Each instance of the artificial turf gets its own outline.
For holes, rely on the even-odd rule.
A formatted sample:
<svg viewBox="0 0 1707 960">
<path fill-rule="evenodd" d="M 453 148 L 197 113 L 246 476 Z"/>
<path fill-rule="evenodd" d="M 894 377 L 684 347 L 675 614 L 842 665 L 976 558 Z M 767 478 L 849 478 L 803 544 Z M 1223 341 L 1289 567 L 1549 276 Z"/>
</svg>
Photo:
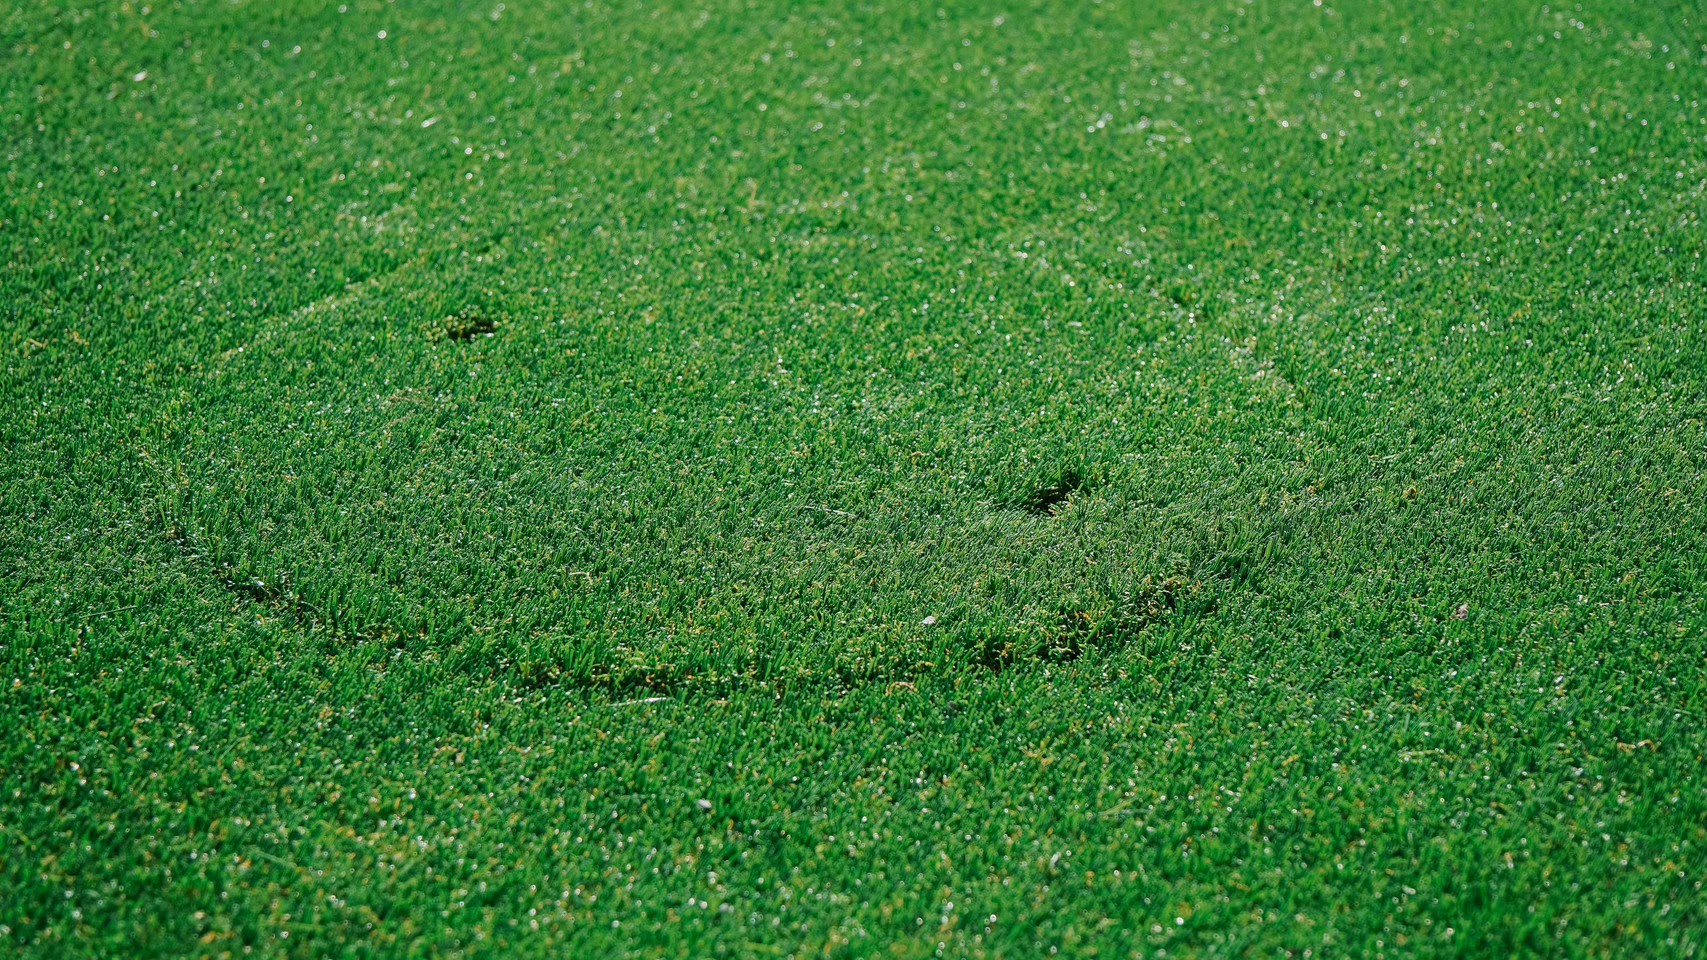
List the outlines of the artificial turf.
<svg viewBox="0 0 1707 960">
<path fill-rule="evenodd" d="M 1436 2 L 856 3 L 16 2 L 0 13 L 0 400 L 0 944 L 18 956 L 1699 956 L 1707 942 L 1707 393 L 1707 110 L 1707 15 L 1688 2 Z"/>
</svg>

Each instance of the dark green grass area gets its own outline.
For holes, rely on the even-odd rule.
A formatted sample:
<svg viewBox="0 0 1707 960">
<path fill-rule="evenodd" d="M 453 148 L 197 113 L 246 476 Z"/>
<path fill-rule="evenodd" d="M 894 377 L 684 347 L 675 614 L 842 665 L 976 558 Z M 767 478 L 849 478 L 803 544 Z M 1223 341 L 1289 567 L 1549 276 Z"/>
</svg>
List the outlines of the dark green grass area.
<svg viewBox="0 0 1707 960">
<path fill-rule="evenodd" d="M 0 9 L 0 869 L 0 946 L 20 956 L 1096 956 L 1699 956 L 1707 947 L 1707 109 L 1707 14 L 1688 3 L 1089 2 L 1081 4 L 383 2 L 100 2 Z"/>
</svg>

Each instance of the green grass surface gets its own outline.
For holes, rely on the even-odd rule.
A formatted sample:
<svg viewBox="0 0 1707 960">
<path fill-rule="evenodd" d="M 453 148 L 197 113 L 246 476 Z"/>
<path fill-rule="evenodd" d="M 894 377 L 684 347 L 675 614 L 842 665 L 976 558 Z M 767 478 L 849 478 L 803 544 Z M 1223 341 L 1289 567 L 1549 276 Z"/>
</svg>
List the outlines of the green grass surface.
<svg viewBox="0 0 1707 960">
<path fill-rule="evenodd" d="M 1707 947 L 1707 290 L 1707 15 L 1687 3 L 1310 2 L 670 4 L 103 1 L 0 9 L 0 399 L 0 945 L 19 956 L 1699 956 Z"/>
</svg>

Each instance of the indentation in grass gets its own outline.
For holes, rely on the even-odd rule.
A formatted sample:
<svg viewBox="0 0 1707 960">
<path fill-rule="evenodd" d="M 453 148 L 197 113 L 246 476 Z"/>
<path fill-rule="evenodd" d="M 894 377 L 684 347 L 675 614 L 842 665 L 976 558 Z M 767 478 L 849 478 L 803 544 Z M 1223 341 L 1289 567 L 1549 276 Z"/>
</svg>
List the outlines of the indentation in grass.
<svg viewBox="0 0 1707 960">
<path fill-rule="evenodd" d="M 496 322 L 479 306 L 467 305 L 429 326 L 428 337 L 434 340 L 468 341 L 481 336 L 489 336 L 495 332 Z"/>
<path fill-rule="evenodd" d="M 1036 516 L 1051 516 L 1063 509 L 1073 495 L 1088 486 L 1089 479 L 1077 469 L 1069 468 L 1060 473 L 1055 479 L 1033 490 L 1014 505 Z"/>
<path fill-rule="evenodd" d="M 451 665 L 468 675 L 501 676 L 513 689 L 530 692 L 555 687 L 578 689 L 610 696 L 726 696 L 742 690 L 762 690 L 778 696 L 788 689 L 848 690 L 872 683 L 912 683 L 940 673 L 978 666 L 995 673 L 1027 665 L 1068 664 L 1096 649 L 1111 651 L 1137 641 L 1155 624 L 1173 616 L 1214 610 L 1214 601 L 1201 582 L 1172 575 L 1164 578 L 1145 577 L 1136 588 L 1119 594 L 1110 589 L 1096 606 L 1066 605 L 1043 630 L 1003 630 L 977 640 L 964 655 L 930 660 L 903 655 L 886 665 L 838 660 L 776 669 L 776 665 L 760 660 L 699 667 L 630 656 L 601 643 L 577 644 L 558 650 L 532 650 L 524 643 L 494 658 L 491 646 L 466 647 L 453 642 L 444 649 Z M 354 626 L 340 609 L 322 609 L 295 591 L 287 572 L 266 580 L 241 574 L 225 564 L 216 563 L 189 532 L 174 525 L 166 536 L 185 560 L 240 603 L 277 616 L 339 650 L 380 644 L 403 648 L 414 635 L 387 625 Z M 1083 479 L 1070 473 L 1050 489 L 1069 491 L 1081 487 Z"/>
</svg>

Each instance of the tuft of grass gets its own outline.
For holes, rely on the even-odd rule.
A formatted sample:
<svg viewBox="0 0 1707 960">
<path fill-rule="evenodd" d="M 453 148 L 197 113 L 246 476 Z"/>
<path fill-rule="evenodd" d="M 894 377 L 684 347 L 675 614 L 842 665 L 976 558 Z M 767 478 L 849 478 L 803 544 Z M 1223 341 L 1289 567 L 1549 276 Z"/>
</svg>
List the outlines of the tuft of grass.
<svg viewBox="0 0 1707 960">
<path fill-rule="evenodd" d="M 1018 665 L 1070 663 L 1097 649 L 1108 655 L 1132 653 L 1148 629 L 1173 615 L 1183 605 L 1194 614 L 1213 610 L 1213 602 L 1202 602 L 1206 591 L 1203 585 L 1180 577 L 1144 578 L 1137 590 L 1106 598 L 1106 604 L 1091 609 L 1075 608 L 1061 612 L 1054 627 L 1032 641 L 1009 637 L 998 643 L 987 638 L 978 648 L 976 663 L 996 673 Z"/>
</svg>

